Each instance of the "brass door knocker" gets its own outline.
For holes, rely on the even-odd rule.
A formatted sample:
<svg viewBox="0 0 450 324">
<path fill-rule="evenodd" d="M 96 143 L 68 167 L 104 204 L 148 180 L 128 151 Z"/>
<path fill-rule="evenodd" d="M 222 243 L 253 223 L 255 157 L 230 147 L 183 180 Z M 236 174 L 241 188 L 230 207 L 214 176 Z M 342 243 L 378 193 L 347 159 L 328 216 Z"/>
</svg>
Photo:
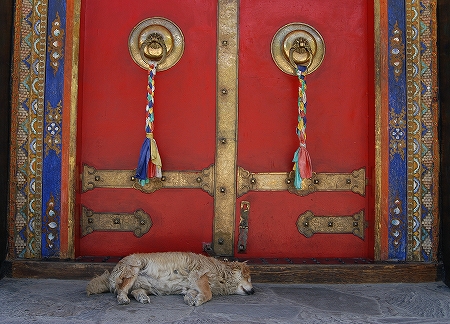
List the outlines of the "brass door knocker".
<svg viewBox="0 0 450 324">
<path fill-rule="evenodd" d="M 313 56 L 313 54 L 310 46 L 308 40 L 302 37 L 298 37 L 294 42 L 291 47 L 289 51 L 289 60 L 292 66 L 295 68 L 299 65 L 306 66 L 307 70 L 311 67 Z"/>
<path fill-rule="evenodd" d="M 163 63 L 166 58 L 167 54 L 167 47 L 163 37 L 161 34 L 155 32 L 155 33 L 150 34 L 140 47 L 140 52 L 141 58 L 145 61 Z"/>
<path fill-rule="evenodd" d="M 129 36 L 128 45 L 131 57 L 143 69 L 148 70 L 151 62 L 157 63 L 157 70 L 161 71 L 169 69 L 179 61 L 184 51 L 184 36 L 179 27 L 174 23 L 166 18 L 158 17 L 154 17 L 143 20 L 134 27 Z"/>
<path fill-rule="evenodd" d="M 301 23 L 292 23 L 284 26 L 277 31 L 272 39 L 271 48 L 272 57 L 276 65 L 284 72 L 292 75 L 296 75 L 296 67 L 300 65 L 308 67 L 304 74 L 309 74 L 315 71 L 322 63 L 325 53 L 325 46 L 323 38 L 317 30 L 307 24 Z"/>
</svg>

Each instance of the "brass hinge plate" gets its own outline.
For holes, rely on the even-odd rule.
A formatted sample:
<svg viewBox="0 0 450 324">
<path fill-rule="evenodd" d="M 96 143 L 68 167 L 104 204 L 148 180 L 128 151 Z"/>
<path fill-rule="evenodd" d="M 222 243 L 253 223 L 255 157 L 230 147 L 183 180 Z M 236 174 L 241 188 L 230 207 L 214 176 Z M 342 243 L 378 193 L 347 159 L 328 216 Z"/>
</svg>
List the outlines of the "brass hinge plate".
<svg viewBox="0 0 450 324">
<path fill-rule="evenodd" d="M 364 218 L 364 209 L 352 215 L 348 216 L 316 216 L 310 210 L 300 215 L 297 221 L 297 227 L 299 232 L 308 238 L 316 233 L 337 234 L 352 234 L 364 240 L 364 234 L 367 223 Z"/>
<path fill-rule="evenodd" d="M 306 184 L 304 189 L 297 190 L 294 186 L 294 176 L 293 172 L 275 173 L 254 173 L 246 170 L 238 166 L 238 196 L 241 196 L 249 191 L 282 191 L 287 190 L 292 193 L 298 195 L 303 196 L 320 191 L 350 191 L 365 197 L 366 178 L 365 173 L 365 168 L 358 169 L 350 173 L 314 173 L 310 179 L 305 179 Z"/>
<path fill-rule="evenodd" d="M 83 237 L 95 231 L 131 232 L 133 232 L 136 237 L 141 237 L 149 231 L 152 225 L 152 221 L 149 215 L 142 210 L 136 210 L 133 214 L 119 213 L 98 213 L 83 206 L 82 207 L 82 215 L 81 219 L 82 235 Z"/>
<path fill-rule="evenodd" d="M 145 193 L 150 193 L 163 188 L 197 188 L 205 191 L 213 197 L 214 192 L 214 166 L 212 165 L 207 168 L 200 171 L 164 171 L 161 179 L 157 178 L 150 179 L 149 183 L 143 186 L 135 178 L 135 170 L 100 170 L 88 165 L 84 165 L 81 177 L 82 183 L 82 190 L 84 192 L 98 188 L 133 188 L 141 191 Z"/>
</svg>

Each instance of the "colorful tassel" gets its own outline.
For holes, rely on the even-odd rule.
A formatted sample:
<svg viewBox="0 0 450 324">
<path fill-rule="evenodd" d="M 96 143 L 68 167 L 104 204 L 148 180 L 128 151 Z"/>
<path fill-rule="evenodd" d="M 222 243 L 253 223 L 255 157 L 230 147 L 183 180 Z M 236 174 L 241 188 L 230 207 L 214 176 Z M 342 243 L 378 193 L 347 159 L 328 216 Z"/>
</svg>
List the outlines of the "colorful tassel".
<svg viewBox="0 0 450 324">
<path fill-rule="evenodd" d="M 297 189 L 301 189 L 305 182 L 303 180 L 312 177 L 312 168 L 310 156 L 306 148 L 306 109 L 307 105 L 306 94 L 306 83 L 304 73 L 308 67 L 304 66 L 298 65 L 296 70 L 299 80 L 298 110 L 298 123 L 296 131 L 299 141 L 299 147 L 294 154 L 293 160 L 294 164 L 293 170 L 295 171 L 294 187 Z"/>
<path fill-rule="evenodd" d="M 154 126 L 154 113 L 153 109 L 154 105 L 154 98 L 155 84 L 154 80 L 156 73 L 157 63 L 151 63 L 149 67 L 148 76 L 147 95 L 146 118 L 146 123 L 145 127 L 146 137 L 141 148 L 138 164 L 136 171 L 136 177 L 142 186 L 149 182 L 149 179 L 156 177 L 161 178 L 162 174 L 162 165 L 155 139 L 153 138 Z"/>
</svg>

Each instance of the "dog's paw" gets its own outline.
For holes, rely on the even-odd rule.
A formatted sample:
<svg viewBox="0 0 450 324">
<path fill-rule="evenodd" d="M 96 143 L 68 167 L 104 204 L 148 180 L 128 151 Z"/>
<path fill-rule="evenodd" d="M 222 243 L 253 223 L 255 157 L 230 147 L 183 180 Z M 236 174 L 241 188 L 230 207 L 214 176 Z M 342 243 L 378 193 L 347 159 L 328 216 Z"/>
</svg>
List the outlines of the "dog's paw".
<svg viewBox="0 0 450 324">
<path fill-rule="evenodd" d="M 196 306 L 198 298 L 197 299 L 198 293 L 198 292 L 194 290 L 190 290 L 185 294 L 184 299 L 185 303 L 190 306 Z"/>
<path fill-rule="evenodd" d="M 119 305 L 125 305 L 130 303 L 130 300 L 127 295 L 123 294 L 118 294 L 117 297 L 117 301 Z"/>
<path fill-rule="evenodd" d="M 139 302 L 144 304 L 149 303 L 150 303 L 150 298 L 143 289 L 138 289 L 131 292 L 131 293 L 135 299 Z"/>
<path fill-rule="evenodd" d="M 184 300 L 187 305 L 192 306 L 198 306 L 202 305 L 206 301 L 203 295 L 198 292 L 199 291 L 193 290 L 189 290 L 184 297 Z"/>
</svg>

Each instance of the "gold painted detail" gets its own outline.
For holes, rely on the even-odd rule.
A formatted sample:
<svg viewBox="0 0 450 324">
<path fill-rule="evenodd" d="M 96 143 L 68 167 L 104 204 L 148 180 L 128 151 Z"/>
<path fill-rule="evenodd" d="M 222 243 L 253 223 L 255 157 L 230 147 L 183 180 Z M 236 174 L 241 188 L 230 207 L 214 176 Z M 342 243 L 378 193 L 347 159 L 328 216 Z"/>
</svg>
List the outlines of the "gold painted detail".
<svg viewBox="0 0 450 324">
<path fill-rule="evenodd" d="M 60 155 L 62 142 L 61 136 L 62 130 L 62 104 L 60 100 L 55 108 L 51 107 L 50 101 L 47 104 L 47 112 L 45 116 L 46 123 L 45 132 L 45 139 L 44 137 L 45 145 L 45 156 L 47 156 L 51 150 L 58 156 Z"/>
<path fill-rule="evenodd" d="M 117 213 L 97 213 L 83 206 L 82 211 L 81 223 L 82 229 L 82 236 L 85 236 L 95 231 L 104 231 L 133 232 L 136 237 L 141 237 L 149 231 L 152 225 L 152 221 L 149 215 L 142 210 L 136 210 L 133 214 Z"/>
<path fill-rule="evenodd" d="M 389 55 L 389 62 L 393 69 L 394 75 L 397 82 L 403 72 L 403 68 L 405 63 L 405 49 L 403 41 L 402 30 L 398 26 L 398 22 L 397 20 L 392 31 L 392 34 L 389 40 L 391 49 Z"/>
<path fill-rule="evenodd" d="M 297 221 L 297 227 L 299 232 L 308 238 L 316 233 L 337 234 L 352 234 L 364 240 L 364 233 L 367 223 L 364 218 L 364 209 L 350 216 L 316 216 L 310 210 L 300 215 Z"/>
<path fill-rule="evenodd" d="M 216 136 L 215 174 L 214 189 L 214 210 L 213 239 L 212 246 L 216 255 L 223 256 L 233 256 L 236 197 L 236 163 L 237 145 L 238 89 L 237 85 L 238 75 L 238 0 L 218 0 L 217 42 L 217 71 Z"/>
<path fill-rule="evenodd" d="M 310 179 L 305 179 L 306 183 L 305 189 L 297 190 L 293 185 L 294 174 L 292 171 L 289 173 L 253 173 L 240 167 L 238 169 L 238 196 L 241 196 L 249 191 L 282 191 L 287 190 L 292 193 L 301 196 L 307 195 L 317 191 L 350 191 L 365 197 L 366 178 L 365 175 L 365 167 L 350 173 L 314 173 Z"/>
<path fill-rule="evenodd" d="M 99 170 L 88 165 L 84 165 L 82 176 L 82 190 L 84 192 L 98 188 L 133 188 L 141 191 L 145 193 L 151 193 L 163 188 L 197 188 L 205 191 L 213 197 L 214 192 L 214 165 L 200 171 L 164 171 L 161 178 L 152 178 L 149 183 L 143 186 L 135 178 L 135 170 Z"/>
<path fill-rule="evenodd" d="M 48 51 L 50 54 L 49 56 L 50 60 L 50 64 L 53 70 L 54 76 L 57 73 L 60 65 L 60 61 L 63 57 L 64 39 L 64 30 L 61 26 L 60 16 L 58 12 L 56 12 L 56 16 L 54 21 L 52 23 L 51 31 L 48 40 Z"/>
</svg>

